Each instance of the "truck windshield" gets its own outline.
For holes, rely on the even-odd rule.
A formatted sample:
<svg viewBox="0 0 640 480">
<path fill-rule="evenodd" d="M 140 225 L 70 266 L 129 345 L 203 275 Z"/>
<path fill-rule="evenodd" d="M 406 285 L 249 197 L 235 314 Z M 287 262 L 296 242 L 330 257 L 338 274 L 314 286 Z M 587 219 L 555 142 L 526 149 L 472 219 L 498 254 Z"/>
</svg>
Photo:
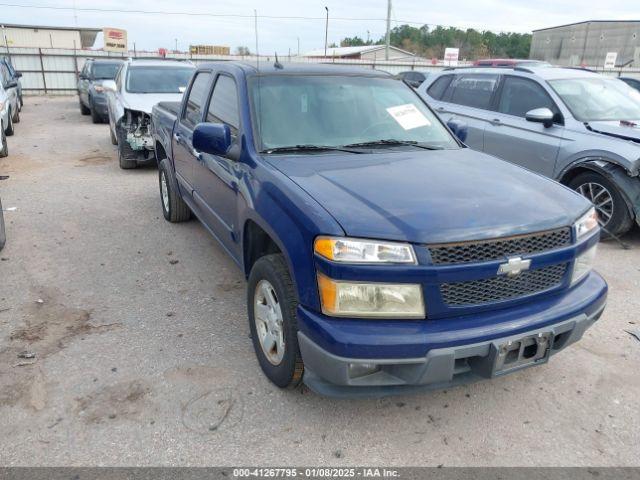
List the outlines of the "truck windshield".
<svg viewBox="0 0 640 480">
<path fill-rule="evenodd" d="M 183 93 L 186 89 L 194 69 L 189 67 L 151 66 L 146 66 L 142 67 L 130 67 L 127 73 L 126 91 L 132 93 Z"/>
<path fill-rule="evenodd" d="M 122 63 L 95 63 L 92 67 L 92 74 L 94 79 L 114 79 Z"/>
<path fill-rule="evenodd" d="M 429 147 L 436 149 L 448 149 L 459 148 L 459 144 L 413 91 L 402 82 L 391 78 L 375 78 L 363 76 L 270 75 L 251 78 L 249 83 L 256 131 L 261 152 L 299 146 L 397 148 Z"/>
<path fill-rule="evenodd" d="M 640 120 L 640 93 L 621 81 L 616 79 L 603 77 L 594 77 L 592 78 L 579 78 L 550 80 L 549 83 L 571 111 L 576 119 L 583 122 L 600 121 Z"/>
</svg>

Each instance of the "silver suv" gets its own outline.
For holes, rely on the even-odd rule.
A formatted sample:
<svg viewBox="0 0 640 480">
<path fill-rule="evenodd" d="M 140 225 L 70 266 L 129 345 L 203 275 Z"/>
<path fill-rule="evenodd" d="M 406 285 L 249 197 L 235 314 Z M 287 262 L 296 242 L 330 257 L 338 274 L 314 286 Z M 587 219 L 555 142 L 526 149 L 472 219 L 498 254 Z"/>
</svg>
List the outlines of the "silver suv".
<svg viewBox="0 0 640 480">
<path fill-rule="evenodd" d="M 446 70 L 431 76 L 417 89 L 420 94 L 447 122 L 454 120 L 467 126 L 466 142 L 471 148 L 491 154 L 554 179 L 578 191 L 592 201 L 597 208 L 601 224 L 609 234 L 619 235 L 630 229 L 634 222 L 640 223 L 640 93 L 621 81 L 581 69 L 518 67 L 512 69 L 498 68 L 462 68 Z"/>
</svg>

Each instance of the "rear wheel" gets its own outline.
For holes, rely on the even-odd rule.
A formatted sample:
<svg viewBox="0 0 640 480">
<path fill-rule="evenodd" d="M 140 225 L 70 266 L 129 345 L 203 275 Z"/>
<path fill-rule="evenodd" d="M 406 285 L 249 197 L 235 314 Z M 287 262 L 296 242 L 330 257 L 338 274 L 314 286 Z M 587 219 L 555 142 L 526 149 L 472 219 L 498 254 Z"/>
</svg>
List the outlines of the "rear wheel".
<svg viewBox="0 0 640 480">
<path fill-rule="evenodd" d="M 282 254 L 270 254 L 258 259 L 251 270 L 247 290 L 248 314 L 254 349 L 263 372 L 271 382 L 282 388 L 292 388 L 297 386 L 302 379 L 304 368 L 297 340 L 297 324 L 296 311 L 298 300 L 286 262 Z"/>
<path fill-rule="evenodd" d="M 183 222 L 189 220 L 191 216 L 191 211 L 181 197 L 177 187 L 177 183 L 171 169 L 171 165 L 167 159 L 163 159 L 160 163 L 158 168 L 159 174 L 159 185 L 161 202 L 164 218 L 169 221 L 174 223 Z"/>
<path fill-rule="evenodd" d="M 126 140 L 124 131 L 122 129 L 118 129 L 117 132 L 118 156 L 119 161 L 119 165 L 121 169 L 133 169 L 137 167 L 137 155 Z"/>
<path fill-rule="evenodd" d="M 603 239 L 613 235 L 617 236 L 626 233 L 632 226 L 633 220 L 622 194 L 614 183 L 607 178 L 595 172 L 585 172 L 580 174 L 569 182 L 569 186 L 585 197 L 593 203 L 598 214 L 600 224 L 603 229 Z"/>
</svg>

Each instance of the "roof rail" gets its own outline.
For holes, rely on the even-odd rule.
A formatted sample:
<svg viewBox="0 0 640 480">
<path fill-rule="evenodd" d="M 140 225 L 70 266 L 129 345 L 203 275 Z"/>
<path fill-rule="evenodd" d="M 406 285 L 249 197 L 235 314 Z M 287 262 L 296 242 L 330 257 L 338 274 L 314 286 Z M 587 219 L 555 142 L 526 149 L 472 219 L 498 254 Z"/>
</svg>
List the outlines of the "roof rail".
<svg viewBox="0 0 640 480">
<path fill-rule="evenodd" d="M 473 66 L 449 67 L 445 67 L 442 71 L 460 70 L 469 69 L 486 69 L 490 68 L 497 69 L 505 69 L 524 72 L 529 73 L 534 73 L 532 70 L 526 67 L 513 65 L 503 65 L 499 66 L 489 65 L 471 65 Z"/>
<path fill-rule="evenodd" d="M 595 70 L 584 67 L 577 67 L 571 66 L 569 67 L 563 67 L 569 69 L 585 71 L 593 73 L 599 73 Z"/>
</svg>

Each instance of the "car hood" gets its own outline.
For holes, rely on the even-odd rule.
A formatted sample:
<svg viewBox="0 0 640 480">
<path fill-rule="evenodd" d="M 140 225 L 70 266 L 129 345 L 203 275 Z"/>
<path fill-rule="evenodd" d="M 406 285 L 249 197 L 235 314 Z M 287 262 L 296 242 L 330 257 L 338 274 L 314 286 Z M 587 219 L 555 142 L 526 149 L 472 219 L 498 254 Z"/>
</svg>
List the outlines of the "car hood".
<svg viewBox="0 0 640 480">
<path fill-rule="evenodd" d="M 160 102 L 169 101 L 181 101 L 183 94 L 181 93 L 177 93 L 173 94 L 125 94 L 123 98 L 123 105 L 126 109 L 144 112 L 150 115 L 152 110 L 153 106 Z"/>
<path fill-rule="evenodd" d="M 640 119 L 633 119 L 635 120 L 621 121 L 593 121 L 587 123 L 587 128 L 595 132 L 610 136 L 622 138 L 622 139 L 629 140 L 640 143 Z"/>
<path fill-rule="evenodd" d="M 267 156 L 268 161 L 304 189 L 337 220 L 348 236 L 407 241 L 418 243 L 434 243 L 484 239 L 546 230 L 570 225 L 589 208 L 589 202 L 573 191 L 544 177 L 491 156 L 465 148 L 453 150 L 388 152 L 368 154 L 292 155 Z"/>
</svg>

